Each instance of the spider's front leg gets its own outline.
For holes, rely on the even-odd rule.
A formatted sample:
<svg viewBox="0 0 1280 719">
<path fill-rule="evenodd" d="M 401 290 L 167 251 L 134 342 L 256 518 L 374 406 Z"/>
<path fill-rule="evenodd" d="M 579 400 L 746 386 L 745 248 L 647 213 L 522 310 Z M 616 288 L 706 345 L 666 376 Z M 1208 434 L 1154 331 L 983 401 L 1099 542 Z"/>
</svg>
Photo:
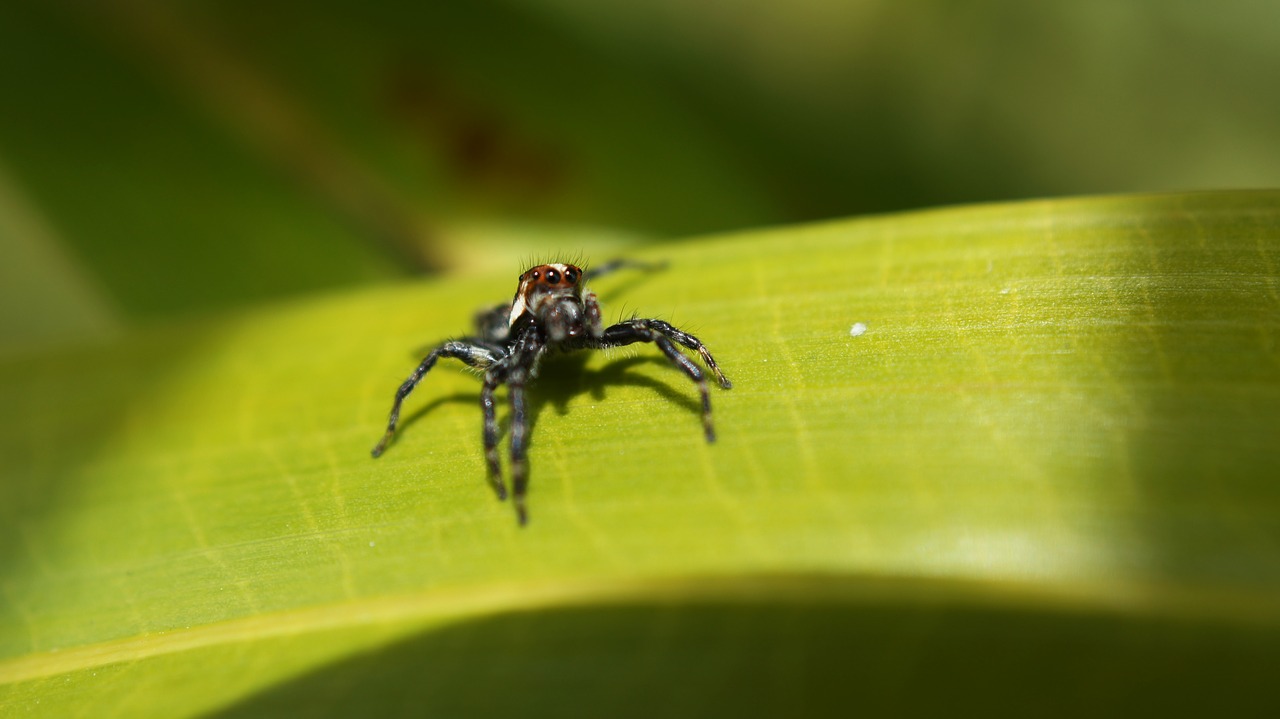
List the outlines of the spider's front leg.
<svg viewBox="0 0 1280 719">
<path fill-rule="evenodd" d="M 676 328 L 665 321 L 654 319 L 632 319 L 607 327 L 597 345 L 601 348 L 623 346 L 639 342 L 652 342 L 679 368 L 697 384 L 701 396 L 703 425 L 707 442 L 714 442 L 715 436 L 711 411 L 710 397 L 704 373 L 695 363 L 676 348 L 674 342 L 699 353 L 705 364 L 716 376 L 721 388 L 730 389 L 733 385 L 723 373 L 705 345 L 696 337 Z"/>
<path fill-rule="evenodd" d="M 456 358 L 473 367 L 487 368 L 501 359 L 495 349 L 473 342 L 455 340 L 446 342 L 433 350 L 423 359 L 417 368 L 397 390 L 384 436 L 371 452 L 372 456 L 376 458 L 382 454 L 395 434 L 402 403 L 426 374 L 435 364 L 440 357 Z"/>
<path fill-rule="evenodd" d="M 513 500 L 520 525 L 527 524 L 527 514 L 525 502 L 528 484 L 528 464 L 527 459 L 528 437 L 528 422 L 525 398 L 526 386 L 546 346 L 538 332 L 531 331 L 524 334 L 512 352 L 507 376 L 508 394 L 511 409 L 510 420 L 510 455 Z"/>
<path fill-rule="evenodd" d="M 527 457 L 528 431 L 525 400 L 526 373 L 521 369 L 516 369 L 510 379 L 508 389 L 511 408 L 511 433 L 510 446 L 513 499 L 519 523 L 523 525 L 527 523 L 527 513 L 525 501 L 528 483 L 528 468 Z"/>
<path fill-rule="evenodd" d="M 499 429 L 496 417 L 495 392 L 502 380 L 495 367 L 486 371 L 481 393 L 481 399 L 483 418 L 483 442 L 488 472 L 487 476 L 500 501 L 506 499 L 506 489 L 501 476 L 501 468 L 498 451 Z"/>
</svg>

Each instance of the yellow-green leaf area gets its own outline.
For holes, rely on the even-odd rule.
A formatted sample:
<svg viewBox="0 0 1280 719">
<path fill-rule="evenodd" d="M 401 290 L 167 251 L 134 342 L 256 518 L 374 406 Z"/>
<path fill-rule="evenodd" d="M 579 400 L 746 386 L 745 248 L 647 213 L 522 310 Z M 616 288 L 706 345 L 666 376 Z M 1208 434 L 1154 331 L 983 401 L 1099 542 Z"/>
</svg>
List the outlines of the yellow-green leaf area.
<svg viewBox="0 0 1280 719">
<path fill-rule="evenodd" d="M 415 349 L 467 331 L 473 309 L 510 296 L 517 272 L 385 286 L 129 334 L 114 344 L 4 360 L 0 367 L 0 563 L 0 702 L 29 715 L 256 715 L 306 707 L 315 712 L 584 715 L 823 714 L 842 709 L 932 714 L 969 699 L 997 713 L 1022 714 L 1051 699 L 1063 713 L 1092 706 L 1257 711 L 1275 706 L 1265 687 L 1280 652 L 1280 372 L 1280 194 L 1263 192 L 1063 200 L 949 209 L 706 238 L 645 249 L 638 258 L 669 261 L 666 272 L 611 275 L 594 283 L 608 316 L 660 316 L 702 337 L 736 386 L 712 395 L 718 442 L 703 442 L 694 386 L 651 346 L 548 361 L 533 388 L 531 523 L 522 529 L 484 483 L 478 378 L 447 363 L 436 367 L 408 401 L 400 436 L 381 459 L 369 458 L 397 385 L 416 366 Z"/>
</svg>

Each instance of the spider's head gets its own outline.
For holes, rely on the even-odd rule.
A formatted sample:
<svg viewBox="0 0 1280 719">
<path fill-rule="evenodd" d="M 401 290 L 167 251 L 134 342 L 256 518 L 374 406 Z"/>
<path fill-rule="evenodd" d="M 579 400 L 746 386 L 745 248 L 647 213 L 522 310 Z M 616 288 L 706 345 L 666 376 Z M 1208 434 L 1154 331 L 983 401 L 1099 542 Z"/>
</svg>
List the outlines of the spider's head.
<svg viewBox="0 0 1280 719">
<path fill-rule="evenodd" d="M 527 314 L 539 318 L 545 310 L 560 301 L 568 300 L 581 305 L 584 273 L 581 268 L 571 264 L 559 263 L 536 265 L 519 276 L 520 283 L 512 304 L 509 326 L 514 327 L 521 317 Z"/>
</svg>

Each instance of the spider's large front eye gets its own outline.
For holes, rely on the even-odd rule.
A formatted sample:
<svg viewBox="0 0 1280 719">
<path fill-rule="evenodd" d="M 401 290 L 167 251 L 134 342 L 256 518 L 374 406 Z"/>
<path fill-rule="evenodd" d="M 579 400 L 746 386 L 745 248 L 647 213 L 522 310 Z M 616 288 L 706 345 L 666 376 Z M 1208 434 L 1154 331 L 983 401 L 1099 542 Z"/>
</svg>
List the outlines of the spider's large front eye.
<svg viewBox="0 0 1280 719">
<path fill-rule="evenodd" d="M 577 284 L 577 272 L 573 269 L 567 269 L 565 273 L 565 278 L 566 282 L 572 285 Z"/>
<path fill-rule="evenodd" d="M 553 269 L 549 269 L 546 273 L 546 280 L 548 284 L 554 285 L 559 283 L 560 277 L 559 272 Z"/>
</svg>

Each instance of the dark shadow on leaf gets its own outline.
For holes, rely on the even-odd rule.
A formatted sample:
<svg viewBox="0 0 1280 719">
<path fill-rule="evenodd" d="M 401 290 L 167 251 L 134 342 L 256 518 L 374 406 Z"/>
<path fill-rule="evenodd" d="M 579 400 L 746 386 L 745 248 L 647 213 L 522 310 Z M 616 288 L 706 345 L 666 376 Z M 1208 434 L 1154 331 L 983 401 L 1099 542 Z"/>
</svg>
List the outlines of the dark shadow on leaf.
<svg viewBox="0 0 1280 719">
<path fill-rule="evenodd" d="M 462 620 L 341 661 L 267 689 L 216 715 L 226 719 L 263 716 L 630 717 L 982 716 L 986 717 L 1103 716 L 1280 716 L 1280 696 L 1272 687 L 1280 650 L 1276 629 L 1067 607 L 1009 606 L 1007 602 L 949 601 L 924 591 L 857 596 L 856 579 L 820 576 L 810 590 L 781 598 L 749 594 L 732 599 L 654 600 L 641 597 L 609 605 L 557 607 Z M 892 585 L 892 581 L 863 579 L 863 585 Z"/>
<path fill-rule="evenodd" d="M 597 370 L 584 369 L 588 354 L 580 353 L 552 359 L 544 364 L 539 377 L 531 388 L 529 422 L 531 434 L 535 429 L 541 414 L 548 405 L 552 406 L 560 417 L 568 415 L 568 402 L 575 397 L 585 394 L 597 401 L 606 401 L 610 387 L 638 387 L 652 390 L 670 403 L 685 410 L 695 418 L 690 431 L 700 431 L 701 406 L 696 398 L 696 389 L 681 373 L 672 368 L 670 383 L 627 371 L 634 366 L 650 364 L 672 367 L 662 357 L 630 357 L 616 360 Z M 687 385 L 687 389 L 681 393 L 673 382 Z M 533 434 L 530 441 L 536 445 L 537 435 Z M 627 431 L 619 426 L 618 431 Z"/>
<path fill-rule="evenodd" d="M 599 369 L 589 370 L 584 367 L 589 356 L 586 352 L 550 359 L 542 366 L 539 377 L 531 387 L 530 397 L 535 407 L 539 409 L 548 404 L 554 405 L 559 416 L 567 414 L 567 404 L 575 396 L 587 394 L 597 401 L 606 401 L 609 387 L 639 387 L 652 390 L 674 405 L 680 406 L 699 417 L 701 410 L 697 399 L 695 386 L 662 357 L 642 356 L 622 358 L 611 362 Z M 648 364 L 658 365 L 671 370 L 671 382 L 662 381 L 631 372 L 631 368 Z M 677 389 L 681 383 L 686 386 L 685 392 Z"/>
</svg>

